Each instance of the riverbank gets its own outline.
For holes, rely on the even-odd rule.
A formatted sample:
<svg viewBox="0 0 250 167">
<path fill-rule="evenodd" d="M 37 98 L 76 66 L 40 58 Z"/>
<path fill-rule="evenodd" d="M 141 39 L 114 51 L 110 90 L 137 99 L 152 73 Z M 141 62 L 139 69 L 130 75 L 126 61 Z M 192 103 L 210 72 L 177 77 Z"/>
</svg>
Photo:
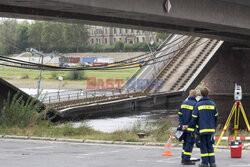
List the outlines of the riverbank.
<svg viewBox="0 0 250 167">
<path fill-rule="evenodd" d="M 165 142 L 169 137 L 172 132 L 168 120 L 161 121 L 149 122 L 143 126 L 139 121 L 130 128 L 121 130 L 117 130 L 113 132 L 107 133 L 109 132 L 103 132 L 95 130 L 90 127 L 83 122 L 81 126 L 75 128 L 72 123 L 62 124 L 55 124 L 44 121 L 39 124 L 34 125 L 23 128 L 16 126 L 0 126 L 0 134 L 3 135 L 31 136 L 41 137 L 58 138 L 80 139 L 97 140 L 114 141 L 137 142 L 145 141 L 150 142 Z M 141 132 L 147 134 L 144 139 L 139 139 L 137 133 Z"/>
</svg>

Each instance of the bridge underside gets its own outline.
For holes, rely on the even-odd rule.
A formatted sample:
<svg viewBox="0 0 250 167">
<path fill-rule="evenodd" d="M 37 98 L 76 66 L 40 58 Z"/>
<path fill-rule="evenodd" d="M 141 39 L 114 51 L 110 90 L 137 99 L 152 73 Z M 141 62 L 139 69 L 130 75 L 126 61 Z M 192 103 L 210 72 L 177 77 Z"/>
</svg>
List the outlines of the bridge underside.
<svg viewBox="0 0 250 167">
<path fill-rule="evenodd" d="M 250 110 L 250 54 L 250 50 L 244 49 L 235 48 L 233 44 L 229 44 L 227 49 L 224 50 L 223 54 L 219 55 L 218 60 L 214 67 L 210 71 L 203 80 L 202 84 L 210 88 L 211 92 L 211 97 L 216 103 L 220 113 L 223 113 L 221 119 L 224 122 L 229 114 L 234 104 L 234 100 L 233 96 L 235 83 L 242 85 L 243 95 L 242 103 L 249 121 L 250 119 L 250 115 L 248 111 Z M 244 124 L 244 120 L 240 121 Z"/>
<path fill-rule="evenodd" d="M 236 2 L 229 0 L 215 0 L 211 1 L 207 0 L 170 0 L 171 6 L 169 13 L 165 12 L 163 5 L 165 1 L 161 0 L 154 1 L 150 0 L 101 0 L 74 0 L 70 1 L 66 0 L 28 0 L 24 1 L 8 0 L 9 1 L 0 0 L 0 16 L 44 20 L 48 20 L 68 22 L 82 23 L 104 25 L 113 26 L 128 27 L 155 31 L 159 31 L 183 34 L 212 38 L 223 40 L 239 42 L 249 44 L 250 38 L 250 6 L 248 1 L 241 0 Z"/>
</svg>

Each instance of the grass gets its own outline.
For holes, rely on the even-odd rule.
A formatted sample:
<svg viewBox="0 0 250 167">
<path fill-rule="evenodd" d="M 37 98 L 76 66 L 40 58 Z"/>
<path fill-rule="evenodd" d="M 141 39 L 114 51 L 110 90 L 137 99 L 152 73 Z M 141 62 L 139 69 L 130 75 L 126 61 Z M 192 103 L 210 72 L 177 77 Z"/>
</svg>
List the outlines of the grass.
<svg viewBox="0 0 250 167">
<path fill-rule="evenodd" d="M 93 129 L 83 122 L 81 126 L 76 128 L 73 127 L 72 122 L 67 123 L 63 125 L 59 123 L 52 123 L 47 121 L 43 121 L 37 124 L 30 125 L 26 127 L 14 126 L 6 126 L 0 125 L 0 135 L 8 135 L 31 136 L 43 137 L 58 138 L 64 138 L 92 140 L 100 140 L 115 141 L 138 142 L 160 142 L 164 143 L 168 140 L 169 136 L 174 133 L 170 130 L 171 125 L 170 125 L 168 120 L 160 120 L 162 121 L 147 122 L 143 124 L 139 121 L 131 127 L 127 129 L 123 129 L 110 133 L 98 131 Z M 137 135 L 138 132 L 143 132 L 147 134 L 144 139 L 139 139 Z M 230 141 L 221 141 L 220 145 L 230 146 Z M 249 136 L 246 131 L 239 131 L 239 136 Z M 183 142 L 178 142 L 177 140 L 173 140 L 173 143 L 177 144 L 181 144 Z M 217 137 L 219 134 L 216 134 Z"/>
<path fill-rule="evenodd" d="M 104 81 L 109 78 L 116 79 L 123 79 L 125 83 L 127 78 L 132 76 L 133 74 L 138 68 L 133 68 L 129 69 L 115 70 L 108 71 L 110 70 L 103 70 L 85 71 L 83 80 L 71 80 L 67 79 L 68 72 L 43 71 L 42 73 L 42 77 L 41 86 L 43 89 L 58 89 L 59 82 L 57 77 L 61 76 L 63 77 L 62 88 L 65 89 L 85 89 L 86 87 L 87 82 L 86 78 L 89 77 L 94 77 L 97 79 L 103 79 Z M 33 70 L 19 69 L 7 67 L 1 67 L 0 70 L 0 78 L 4 78 L 5 79 L 9 82 L 18 87 L 25 88 L 36 88 L 37 86 L 38 74 L 39 76 L 39 70 Z"/>
<path fill-rule="evenodd" d="M 86 139 L 93 140 L 102 140 L 115 141 L 138 142 L 142 141 L 155 142 L 166 142 L 168 139 L 170 134 L 168 122 L 161 121 L 159 122 L 149 122 L 143 125 L 139 122 L 135 123 L 131 128 L 120 130 L 110 133 L 103 132 L 95 130 L 88 126 L 87 124 L 83 123 L 80 127 L 74 128 L 71 122 L 64 124 L 56 123 L 52 123 L 47 121 L 43 121 L 38 124 L 33 124 L 25 127 L 15 126 L 17 125 L 12 126 L 8 126 L 0 125 L 0 134 L 5 135 L 33 136 L 43 137 L 60 138 Z M 138 132 L 144 132 L 149 135 L 143 139 L 139 139 L 137 135 Z"/>
<path fill-rule="evenodd" d="M 113 78 L 126 79 L 126 78 L 131 76 L 137 69 L 138 68 L 131 68 L 131 69 L 111 70 L 93 70 L 85 71 L 85 76 L 88 77 L 94 77 L 106 79 L 107 78 Z M 30 76 L 27 78 L 36 79 L 37 79 L 39 74 L 39 70 L 33 70 L 21 69 L 6 67 L 1 67 L 0 70 L 0 77 L 3 78 L 9 79 L 16 78 L 14 79 L 20 78 L 24 78 L 21 76 Z M 42 78 L 46 80 L 47 79 L 53 79 L 57 80 L 57 77 L 55 76 L 63 76 L 65 80 L 68 73 L 69 72 L 59 72 L 47 71 L 43 71 L 42 74 Z"/>
</svg>

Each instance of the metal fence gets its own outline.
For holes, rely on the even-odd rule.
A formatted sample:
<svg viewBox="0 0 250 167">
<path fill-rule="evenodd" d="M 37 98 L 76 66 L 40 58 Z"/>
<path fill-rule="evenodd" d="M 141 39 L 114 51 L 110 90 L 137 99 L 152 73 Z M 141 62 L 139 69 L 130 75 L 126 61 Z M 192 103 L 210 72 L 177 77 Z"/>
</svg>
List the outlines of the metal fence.
<svg viewBox="0 0 250 167">
<path fill-rule="evenodd" d="M 162 47 L 163 46 L 161 50 L 152 54 L 151 58 L 154 58 L 148 63 L 153 63 L 150 65 L 148 65 L 141 68 L 139 72 L 137 72 L 135 76 L 130 80 L 126 83 L 126 87 L 123 88 L 126 89 L 131 89 L 125 91 L 130 91 L 132 90 L 138 92 L 140 92 L 144 90 L 150 86 L 154 81 L 157 75 L 165 66 L 169 61 L 175 54 L 175 51 L 179 50 L 183 45 L 185 41 L 184 39 L 188 37 L 187 36 L 172 34 L 162 43 Z M 142 81 L 142 83 L 138 82 Z M 147 81 L 149 82 L 144 82 Z"/>
<path fill-rule="evenodd" d="M 45 103 L 51 103 L 67 101 L 80 99 L 96 97 L 108 96 L 112 96 L 122 94 L 122 90 L 120 89 L 98 89 L 94 90 L 73 90 L 56 92 L 44 94 L 41 95 L 40 99 Z"/>
<path fill-rule="evenodd" d="M 174 55 L 174 51 L 178 50 L 182 46 L 184 42 L 183 38 L 187 37 L 186 36 L 176 35 L 170 35 L 163 43 L 162 45 L 163 47 L 160 52 L 157 52 L 153 53 L 151 58 L 156 58 L 154 59 L 158 62 L 157 63 L 143 67 L 137 70 L 130 79 L 130 80 L 126 82 L 123 86 L 123 89 L 107 89 L 85 90 L 77 90 L 63 91 L 51 93 L 44 94 L 41 98 L 44 103 L 53 103 L 66 101 L 97 97 L 102 97 L 113 96 L 123 94 L 128 94 L 137 92 L 141 92 L 145 89 L 147 85 L 145 85 L 143 89 L 132 88 L 135 87 L 130 85 L 135 81 L 136 83 L 138 79 L 144 79 L 151 80 L 155 79 L 156 76 L 166 64 L 169 60 L 167 59 L 170 58 Z M 154 60 L 151 61 L 154 62 Z"/>
</svg>

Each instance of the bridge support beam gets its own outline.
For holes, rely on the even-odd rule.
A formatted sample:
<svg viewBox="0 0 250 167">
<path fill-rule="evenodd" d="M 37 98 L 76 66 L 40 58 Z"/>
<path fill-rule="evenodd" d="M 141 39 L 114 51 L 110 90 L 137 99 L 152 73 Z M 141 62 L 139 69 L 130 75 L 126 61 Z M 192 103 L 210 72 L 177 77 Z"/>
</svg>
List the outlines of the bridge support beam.
<svg viewBox="0 0 250 167">
<path fill-rule="evenodd" d="M 224 54 L 219 55 L 219 58 L 216 64 L 210 71 L 203 80 L 202 84 L 206 86 L 210 89 L 211 93 L 210 97 L 214 100 L 217 106 L 218 110 L 220 114 L 220 121 L 225 122 L 229 114 L 234 103 L 234 91 L 235 83 L 242 85 L 243 94 L 243 98 L 242 103 L 249 121 L 250 119 L 250 115 L 248 111 L 250 110 L 250 51 L 246 50 L 234 49 L 233 44 L 232 44 L 222 53 Z M 245 121 L 240 121 L 243 123 Z"/>
</svg>

